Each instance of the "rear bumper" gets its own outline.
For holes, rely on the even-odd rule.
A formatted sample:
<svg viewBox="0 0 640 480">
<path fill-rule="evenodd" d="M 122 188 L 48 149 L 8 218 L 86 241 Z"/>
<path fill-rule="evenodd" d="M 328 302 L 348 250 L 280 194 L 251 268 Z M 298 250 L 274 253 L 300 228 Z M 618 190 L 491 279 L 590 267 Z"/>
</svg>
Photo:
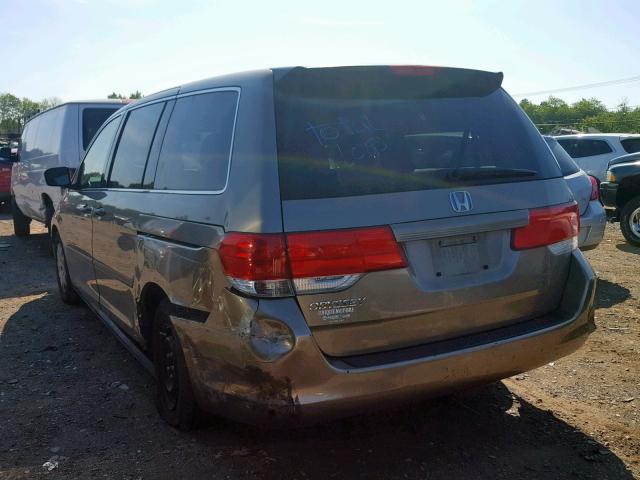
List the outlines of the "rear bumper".
<svg viewBox="0 0 640 480">
<path fill-rule="evenodd" d="M 616 200 L 617 196 L 618 184 L 609 182 L 602 182 L 600 185 L 600 194 L 603 204 L 608 208 L 617 208 Z"/>
<path fill-rule="evenodd" d="M 229 344 L 224 351 L 220 349 L 220 332 L 215 340 L 206 336 L 214 334 L 201 324 L 197 325 L 174 318 L 174 323 L 179 331 L 196 397 L 201 407 L 211 412 L 249 423 L 293 423 L 304 424 L 380 408 L 390 405 L 435 396 L 468 386 L 487 383 L 529 370 L 571 353 L 580 347 L 594 327 L 594 297 L 596 281 L 595 274 L 579 250 L 573 252 L 569 276 L 560 306 L 554 313 L 522 324 L 456 340 L 380 354 L 367 354 L 349 358 L 331 359 L 322 354 L 310 333 L 304 335 L 304 319 L 291 308 L 288 313 L 290 324 L 296 336 L 296 345 L 290 353 L 276 362 L 261 362 L 254 358 L 237 342 L 237 351 Z M 260 307 L 254 315 L 271 315 L 269 309 Z"/>
<path fill-rule="evenodd" d="M 597 200 L 593 200 L 589 204 L 585 213 L 580 218 L 579 247 L 583 249 L 595 248 L 603 239 L 607 221 L 606 213 L 601 203 Z"/>
</svg>

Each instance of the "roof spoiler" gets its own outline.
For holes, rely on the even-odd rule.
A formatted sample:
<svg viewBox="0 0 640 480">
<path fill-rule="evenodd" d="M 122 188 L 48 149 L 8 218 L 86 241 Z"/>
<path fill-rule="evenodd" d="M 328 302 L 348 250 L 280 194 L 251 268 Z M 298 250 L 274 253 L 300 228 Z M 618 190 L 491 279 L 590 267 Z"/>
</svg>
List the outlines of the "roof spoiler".
<svg viewBox="0 0 640 480">
<path fill-rule="evenodd" d="M 475 70 L 454 68 L 406 65 L 395 66 L 359 66 L 316 68 L 295 67 L 290 69 L 274 69 L 274 86 L 276 94 L 308 98 L 345 99 L 416 99 L 470 97 L 482 97 L 488 95 L 501 87 L 504 74 Z"/>
</svg>

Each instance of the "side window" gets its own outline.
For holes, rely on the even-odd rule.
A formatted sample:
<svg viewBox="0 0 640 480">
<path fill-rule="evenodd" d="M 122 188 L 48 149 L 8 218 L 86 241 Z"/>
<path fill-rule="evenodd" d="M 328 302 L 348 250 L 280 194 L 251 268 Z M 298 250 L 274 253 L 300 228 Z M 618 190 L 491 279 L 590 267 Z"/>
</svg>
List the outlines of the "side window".
<svg viewBox="0 0 640 480">
<path fill-rule="evenodd" d="M 164 103 L 159 103 L 136 109 L 130 112 L 126 120 L 116 151 L 107 187 L 116 188 L 140 188 L 142 183 L 146 164 L 159 119 L 164 107 Z"/>
<path fill-rule="evenodd" d="M 607 142 L 600 140 L 580 139 L 582 140 L 576 140 L 576 152 L 573 158 L 578 158 L 599 155 L 613 152 Z"/>
<path fill-rule="evenodd" d="M 621 140 L 621 143 L 624 149 L 627 153 L 633 153 L 640 152 L 640 138 L 629 138 Z"/>
<path fill-rule="evenodd" d="M 85 151 L 96 133 L 102 125 L 119 107 L 115 107 L 111 108 L 84 108 L 82 112 L 82 136 L 83 148 Z"/>
<path fill-rule="evenodd" d="M 109 152 L 119 124 L 119 118 L 113 120 L 108 124 L 104 128 L 98 135 L 85 156 L 78 173 L 78 187 L 83 188 L 97 188 L 105 186 L 105 170 Z"/>
<path fill-rule="evenodd" d="M 574 140 L 568 139 L 557 139 L 558 142 L 563 148 L 572 158 L 576 158 L 576 143 Z"/>
<path fill-rule="evenodd" d="M 559 143 L 553 139 L 546 139 L 560 167 L 563 176 L 571 175 L 579 171 L 579 168 L 573 160 Z"/>
<path fill-rule="evenodd" d="M 225 188 L 229 166 L 234 125 L 238 99 L 238 91 L 222 91 L 211 93 L 191 95 L 177 100 L 167 127 L 160 154 L 154 185 L 156 189 L 216 191 Z"/>
</svg>

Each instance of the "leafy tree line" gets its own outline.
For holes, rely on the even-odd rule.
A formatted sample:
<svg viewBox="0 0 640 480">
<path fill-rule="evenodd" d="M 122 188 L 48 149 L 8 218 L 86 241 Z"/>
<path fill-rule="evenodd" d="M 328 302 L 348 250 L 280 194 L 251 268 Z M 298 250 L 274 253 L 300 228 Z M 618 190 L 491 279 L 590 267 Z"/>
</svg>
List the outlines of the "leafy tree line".
<svg viewBox="0 0 640 480">
<path fill-rule="evenodd" d="M 570 104 L 559 98 L 551 96 L 537 105 L 526 99 L 521 100 L 520 105 L 538 127 L 542 133 L 556 133 L 563 129 L 572 129 L 584 132 L 601 132 L 640 133 L 640 106 L 631 107 L 626 100 L 610 111 L 600 100 L 594 98 L 586 99 Z"/>
<path fill-rule="evenodd" d="M 139 90 L 136 90 L 136 91 L 132 93 L 127 97 L 126 97 L 121 94 L 114 92 L 113 92 L 107 96 L 107 98 L 112 99 L 140 99 L 144 96 L 143 95 Z"/>
<path fill-rule="evenodd" d="M 0 95 L 0 132 L 5 133 L 20 133 L 25 122 L 28 118 L 39 112 L 57 105 L 61 103 L 60 99 L 56 97 L 46 98 L 39 102 L 34 101 L 28 98 L 19 98 L 9 93 L 4 93 Z"/>
<path fill-rule="evenodd" d="M 62 100 L 56 97 L 52 97 L 46 98 L 40 101 L 34 101 L 26 97 L 20 98 L 10 93 L 0 93 L 0 134 L 20 134 L 26 121 L 35 114 L 60 104 Z M 113 93 L 107 96 L 107 98 L 128 99 L 139 99 L 143 96 L 141 92 L 137 90 L 126 97 L 122 96 L 121 94 Z"/>
</svg>

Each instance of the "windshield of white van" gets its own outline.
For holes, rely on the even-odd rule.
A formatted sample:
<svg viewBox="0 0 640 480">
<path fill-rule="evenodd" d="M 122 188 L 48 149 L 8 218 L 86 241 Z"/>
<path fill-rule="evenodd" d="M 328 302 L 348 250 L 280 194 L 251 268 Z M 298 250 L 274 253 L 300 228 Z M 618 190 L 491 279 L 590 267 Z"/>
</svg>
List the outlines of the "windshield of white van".
<svg viewBox="0 0 640 480">
<path fill-rule="evenodd" d="M 489 76 L 483 87 L 481 72 L 474 72 L 468 83 L 457 71 L 456 82 L 448 82 L 441 74 L 436 82 L 431 74 L 414 76 L 392 72 L 392 78 L 380 81 L 380 71 L 373 87 L 367 91 L 367 81 L 359 77 L 357 85 L 348 86 L 349 80 L 342 75 L 339 81 L 303 84 L 304 76 L 297 81 L 276 81 L 276 122 L 281 194 L 282 200 L 364 195 L 495 183 L 529 181 L 561 176 L 560 171 L 539 133 L 509 96 Z"/>
</svg>

